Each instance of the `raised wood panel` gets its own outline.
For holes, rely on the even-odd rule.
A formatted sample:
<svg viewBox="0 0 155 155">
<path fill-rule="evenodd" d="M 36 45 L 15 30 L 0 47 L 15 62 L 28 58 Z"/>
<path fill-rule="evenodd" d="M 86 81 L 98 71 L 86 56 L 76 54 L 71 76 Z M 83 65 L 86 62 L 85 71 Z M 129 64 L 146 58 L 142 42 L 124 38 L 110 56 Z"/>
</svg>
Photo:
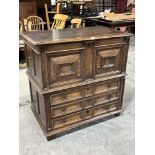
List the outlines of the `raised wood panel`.
<svg viewBox="0 0 155 155">
<path fill-rule="evenodd" d="M 83 77 L 83 53 L 82 51 L 74 50 L 70 52 L 72 53 L 64 53 L 57 55 L 53 55 L 53 54 L 48 56 L 49 62 L 48 66 L 49 70 L 49 81 L 50 87 L 52 87 L 56 85 L 61 85 L 65 83 L 73 83 L 75 80 L 75 83 L 78 79 L 78 81 L 82 81 Z"/>
<path fill-rule="evenodd" d="M 31 91 L 32 97 L 31 95 L 32 98 L 31 99 L 34 106 L 38 114 L 40 114 L 40 108 L 38 102 L 38 93 L 34 87 L 33 86 L 32 84 L 31 87 Z"/>
<path fill-rule="evenodd" d="M 105 76 L 115 74 L 121 73 L 122 71 L 124 62 L 121 60 L 123 60 L 124 52 L 123 54 L 124 45 L 122 44 L 118 45 L 112 46 L 101 46 L 96 48 L 96 61 L 95 65 L 96 71 L 96 77 L 101 76 Z"/>
<path fill-rule="evenodd" d="M 38 92 L 38 100 L 39 110 L 39 114 L 42 121 L 44 125 L 45 127 L 46 125 L 46 115 L 45 104 L 43 96 L 41 96 Z"/>
<path fill-rule="evenodd" d="M 43 88 L 43 76 L 42 71 L 43 73 L 42 64 L 42 57 L 40 53 L 39 52 L 37 53 L 34 51 L 37 49 L 30 48 L 32 47 L 26 44 L 25 48 L 26 50 L 27 67 L 27 73 L 30 74 L 39 87 Z"/>
<path fill-rule="evenodd" d="M 28 46 L 26 45 L 25 47 L 26 51 L 27 64 L 27 68 L 33 75 L 34 73 L 34 61 L 33 54 L 34 54 L 32 49 Z"/>
<path fill-rule="evenodd" d="M 34 75 L 39 82 L 40 83 L 42 83 L 41 79 L 42 81 L 42 75 L 41 62 L 42 64 L 41 60 L 41 56 L 39 53 L 39 55 L 35 53 L 34 54 Z"/>
</svg>

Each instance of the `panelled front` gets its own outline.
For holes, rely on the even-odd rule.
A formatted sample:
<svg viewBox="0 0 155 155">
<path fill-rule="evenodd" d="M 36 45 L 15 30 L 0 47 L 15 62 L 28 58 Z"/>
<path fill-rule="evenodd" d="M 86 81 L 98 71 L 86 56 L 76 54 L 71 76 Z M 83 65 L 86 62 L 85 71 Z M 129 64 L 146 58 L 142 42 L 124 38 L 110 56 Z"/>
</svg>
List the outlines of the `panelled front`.
<svg viewBox="0 0 155 155">
<path fill-rule="evenodd" d="M 102 115 L 108 113 L 109 113 L 110 116 L 110 112 L 114 112 L 113 111 L 118 109 L 118 102 L 111 102 L 107 104 L 102 104 L 102 105 L 91 108 L 70 114 L 71 115 L 66 115 L 62 117 L 57 117 L 59 118 L 52 119 L 52 128 L 53 130 L 57 129 L 61 127 L 65 127 L 65 126 L 69 125 L 83 121 L 96 117 L 100 115 Z"/>
<path fill-rule="evenodd" d="M 43 84 L 42 77 L 43 79 L 42 72 L 42 57 L 40 52 L 39 54 L 39 50 L 36 54 L 35 50 L 37 49 L 34 49 L 28 45 L 26 43 L 25 47 L 26 51 L 27 63 L 27 71 L 29 75 L 31 75 L 35 82 L 42 88 L 43 88 Z"/>
<path fill-rule="evenodd" d="M 108 37 L 99 37 L 99 34 L 93 35 L 89 37 L 90 33 L 97 33 L 85 31 L 86 35 L 84 40 L 81 31 L 77 36 L 76 40 L 68 41 L 58 39 L 63 31 L 41 32 L 40 37 L 36 38 L 41 42 L 33 42 L 37 44 L 34 46 L 30 39 L 26 41 L 27 69 L 28 68 L 27 72 L 29 76 L 30 84 L 30 89 L 33 109 L 47 137 L 65 131 L 69 130 L 84 123 L 90 122 L 96 119 L 114 114 L 113 112 L 119 113 L 122 106 L 124 88 L 126 60 L 127 60 L 128 45 L 129 37 L 123 36 L 116 33 L 115 38 L 112 34 L 111 30 L 103 31 L 105 36 L 109 33 Z M 55 37 L 53 42 L 45 42 L 48 40 L 47 36 L 51 38 Z M 40 40 L 42 32 L 44 36 L 43 42 Z M 66 33 L 64 37 L 67 37 Z M 82 36 L 80 39 L 78 36 Z M 34 33 L 34 38 L 36 34 Z"/>
<path fill-rule="evenodd" d="M 95 78 L 106 76 L 108 76 L 122 73 L 123 72 L 124 72 L 123 68 L 123 64 L 124 66 L 126 62 L 124 61 L 125 43 L 120 43 L 116 44 L 113 44 L 97 46 L 95 48 Z"/>
<path fill-rule="evenodd" d="M 49 84 L 49 88 L 66 85 L 80 83 L 86 80 L 92 80 L 113 75 L 120 74 L 125 71 L 123 66 L 126 65 L 125 58 L 127 50 L 125 48 L 126 43 L 124 38 L 114 38 L 110 40 L 100 40 L 90 41 L 71 43 L 71 46 L 67 43 L 63 45 L 64 49 L 62 49 L 62 46 L 54 45 L 56 44 L 52 45 L 46 47 L 46 51 L 48 71 L 47 76 L 48 74 L 48 78 L 47 80 Z"/>
<path fill-rule="evenodd" d="M 112 75 L 120 74 L 125 71 L 123 66 L 126 65 L 127 48 L 126 50 L 125 48 L 126 43 L 124 38 L 114 38 L 110 40 L 94 40 L 90 41 L 60 44 L 55 44 L 47 46 L 43 49 L 44 55 L 39 49 L 33 49 L 27 45 L 26 48 L 27 54 L 28 70 L 32 75 L 34 77 L 34 81 L 42 88 L 46 89 L 50 89 L 61 86 L 68 85 L 72 86 L 74 84 L 81 83 L 87 80 L 92 80 Z"/>
<path fill-rule="evenodd" d="M 46 108 L 44 104 L 45 103 L 44 98 L 37 90 L 33 84 L 29 81 L 30 88 L 31 98 L 32 107 L 33 107 L 39 116 L 40 117 L 42 124 L 43 122 L 44 127 L 48 126 L 47 125 L 46 118 L 47 120 L 46 112 L 45 108 L 46 110 Z"/>
<path fill-rule="evenodd" d="M 89 85 L 74 89 L 70 89 L 67 91 L 54 94 L 56 95 L 51 95 L 50 97 L 51 107 L 51 111 L 52 129 L 56 129 L 60 127 L 64 126 L 88 119 L 92 118 L 104 113 L 119 109 L 119 106 L 118 106 L 121 101 L 122 97 L 121 91 L 120 91 L 122 88 L 123 78 L 117 78 L 105 81 L 104 81 Z M 77 95 L 72 95 L 72 94 L 76 94 Z M 63 97 L 66 96 L 65 98 Z M 66 97 L 69 96 L 71 97 Z"/>
<path fill-rule="evenodd" d="M 65 102 L 70 102 L 80 100 L 86 98 L 92 97 L 99 96 L 103 94 L 108 94 L 112 92 L 119 91 L 121 83 L 121 79 L 119 78 L 115 78 L 113 79 L 100 82 L 95 82 L 97 83 L 82 86 L 70 89 L 64 91 L 64 90 L 57 92 L 52 95 L 50 95 L 50 100 L 51 106 L 61 105 L 67 103 Z"/>
<path fill-rule="evenodd" d="M 76 83 L 82 81 L 83 77 L 83 70 L 84 66 L 83 65 L 84 61 L 83 56 L 84 50 L 82 49 L 70 49 L 72 50 L 65 51 L 61 50 L 63 51 L 49 52 L 47 53 L 48 65 L 47 63 L 48 72 L 48 76 L 49 86 L 50 88 L 66 84 L 71 83 Z"/>
</svg>

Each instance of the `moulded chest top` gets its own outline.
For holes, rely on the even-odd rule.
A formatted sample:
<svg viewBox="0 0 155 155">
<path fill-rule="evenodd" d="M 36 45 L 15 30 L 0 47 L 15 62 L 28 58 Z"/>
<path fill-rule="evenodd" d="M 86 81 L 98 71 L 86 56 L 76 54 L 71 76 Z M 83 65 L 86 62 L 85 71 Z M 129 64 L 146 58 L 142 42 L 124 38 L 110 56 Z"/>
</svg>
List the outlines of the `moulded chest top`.
<svg viewBox="0 0 155 155">
<path fill-rule="evenodd" d="M 131 34 L 118 31 L 110 29 L 106 27 L 100 26 L 96 26 L 94 27 L 77 28 L 71 29 L 72 28 L 68 28 L 61 30 L 52 30 L 38 31 L 26 32 L 21 34 L 21 35 L 23 38 L 25 40 L 29 42 L 34 45 L 41 45 L 58 43 L 69 42 L 82 41 L 91 40 L 102 39 L 120 37 L 127 36 L 131 36 Z"/>
</svg>

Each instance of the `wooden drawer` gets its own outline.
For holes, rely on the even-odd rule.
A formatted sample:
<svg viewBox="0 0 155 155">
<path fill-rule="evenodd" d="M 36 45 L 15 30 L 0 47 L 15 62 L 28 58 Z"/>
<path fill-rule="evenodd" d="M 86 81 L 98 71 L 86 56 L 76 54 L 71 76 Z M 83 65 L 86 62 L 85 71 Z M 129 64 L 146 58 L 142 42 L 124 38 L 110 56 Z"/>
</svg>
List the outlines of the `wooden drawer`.
<svg viewBox="0 0 155 155">
<path fill-rule="evenodd" d="M 52 118 L 59 117 L 60 116 L 69 114 L 75 112 L 82 110 L 82 106 L 83 102 L 82 101 L 80 102 L 73 102 L 65 104 L 65 105 L 53 107 L 51 109 Z"/>
<path fill-rule="evenodd" d="M 100 82 L 86 86 L 81 87 L 74 89 L 70 89 L 65 92 L 55 94 L 50 96 L 51 107 L 52 106 L 53 106 L 73 101 L 80 99 L 84 99 L 89 97 L 93 97 L 95 95 L 106 94 L 120 89 L 121 79 L 119 78 L 115 79 L 109 80 L 101 82 Z"/>
<path fill-rule="evenodd" d="M 50 101 L 52 106 L 55 105 L 56 105 L 68 102 L 69 101 L 71 101 L 82 98 L 81 89 L 72 89 L 74 90 L 70 90 L 63 93 L 60 93 L 55 95 L 51 95 L 50 97 Z"/>
<path fill-rule="evenodd" d="M 110 103 L 105 105 L 105 104 L 92 108 L 87 109 L 80 112 L 74 113 L 70 115 L 66 115 L 66 116 L 54 119 L 53 119 L 52 123 L 53 125 L 53 129 L 55 129 L 69 125 L 75 123 L 85 120 L 90 119 L 96 116 L 109 112 L 113 111 L 118 109 L 118 102 L 112 102 Z"/>
<path fill-rule="evenodd" d="M 94 98 L 89 98 L 91 99 L 86 99 L 81 101 L 73 102 L 68 103 L 68 102 L 64 105 L 57 106 L 53 107 L 51 107 L 51 114 L 52 118 L 55 118 L 60 116 L 67 115 L 72 113 L 77 112 L 81 110 L 86 109 L 93 107 L 94 103 Z"/>
<path fill-rule="evenodd" d="M 77 112 L 79 113 L 70 114 L 72 115 L 67 115 L 67 116 L 55 119 L 53 119 L 53 129 L 56 129 L 64 126 L 78 122 L 82 120 L 82 114 L 81 113 L 83 112 Z"/>
<path fill-rule="evenodd" d="M 94 116 L 96 116 L 109 112 L 113 111 L 118 109 L 118 102 L 112 102 L 105 105 L 106 104 L 104 104 L 100 106 L 94 108 Z"/>
<path fill-rule="evenodd" d="M 106 103 L 113 101 L 115 101 L 119 99 L 120 97 L 119 93 L 120 95 L 120 93 L 116 91 L 114 92 L 102 95 L 99 96 L 95 98 L 94 105 L 98 105 Z"/>
<path fill-rule="evenodd" d="M 70 115 L 66 115 L 66 116 L 54 119 L 53 120 L 53 129 L 54 129 L 68 125 L 79 122 L 80 121 L 92 118 L 94 115 L 94 109 L 92 108 L 90 109 L 84 110 L 80 112 L 74 113 Z"/>
<path fill-rule="evenodd" d="M 118 90 L 120 87 L 120 79 L 112 79 L 114 80 L 110 80 L 98 83 L 95 84 L 95 94 L 100 94 L 105 92 L 109 92 L 110 90 L 110 92 L 114 90 Z"/>
</svg>

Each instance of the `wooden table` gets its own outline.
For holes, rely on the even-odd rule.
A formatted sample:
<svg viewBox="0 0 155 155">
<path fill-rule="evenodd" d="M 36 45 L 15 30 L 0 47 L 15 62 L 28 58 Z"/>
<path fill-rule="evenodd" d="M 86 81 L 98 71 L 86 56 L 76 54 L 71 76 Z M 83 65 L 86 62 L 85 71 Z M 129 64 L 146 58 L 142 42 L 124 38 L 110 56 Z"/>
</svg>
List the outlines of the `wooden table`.
<svg viewBox="0 0 155 155">
<path fill-rule="evenodd" d="M 121 27 L 126 27 L 127 25 L 127 27 L 131 26 L 135 26 L 135 19 L 121 20 L 117 21 L 113 21 L 100 18 L 94 17 L 86 17 L 85 21 L 86 19 L 86 25 L 89 25 L 90 22 L 94 23 L 94 25 L 101 25 L 111 28 L 116 29 L 114 28 Z"/>
<path fill-rule="evenodd" d="M 121 111 L 122 107 L 126 70 L 127 55 L 128 51 L 130 34 L 117 31 L 101 26 L 89 27 L 74 29 L 69 29 L 46 31 L 40 31 L 23 33 L 22 36 L 25 42 L 27 59 L 27 74 L 29 78 L 31 99 L 31 107 L 44 133 L 48 140 L 72 131 L 77 128 L 90 125 L 110 116 L 119 115 Z"/>
</svg>

